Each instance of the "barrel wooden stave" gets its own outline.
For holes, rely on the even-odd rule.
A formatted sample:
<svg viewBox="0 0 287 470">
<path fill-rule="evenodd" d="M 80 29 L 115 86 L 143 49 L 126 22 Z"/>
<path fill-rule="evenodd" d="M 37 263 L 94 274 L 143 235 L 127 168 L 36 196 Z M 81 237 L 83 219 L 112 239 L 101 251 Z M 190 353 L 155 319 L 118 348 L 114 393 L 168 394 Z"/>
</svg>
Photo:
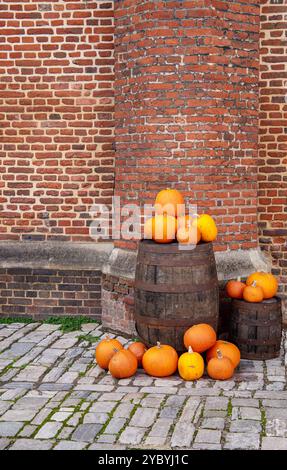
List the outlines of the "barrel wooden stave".
<svg viewBox="0 0 287 470">
<path fill-rule="evenodd" d="M 187 328 L 197 323 L 205 322 L 211 324 L 216 330 L 218 322 L 219 299 L 218 284 L 215 260 L 211 243 L 200 244 L 193 250 L 179 250 L 178 244 L 160 245 L 147 241 L 140 242 L 137 264 L 135 290 L 135 315 L 138 334 L 143 341 L 149 346 L 154 345 L 157 341 L 174 346 L 180 352 L 184 351 L 183 335 Z"/>
<path fill-rule="evenodd" d="M 282 331 L 282 320 L 281 299 L 274 297 L 273 299 L 267 300 L 260 303 L 249 303 L 242 300 L 233 300 L 232 307 L 230 329 L 230 338 L 239 348 L 241 352 L 241 357 L 245 359 L 262 360 L 275 358 L 280 355 L 280 350 Z"/>
</svg>

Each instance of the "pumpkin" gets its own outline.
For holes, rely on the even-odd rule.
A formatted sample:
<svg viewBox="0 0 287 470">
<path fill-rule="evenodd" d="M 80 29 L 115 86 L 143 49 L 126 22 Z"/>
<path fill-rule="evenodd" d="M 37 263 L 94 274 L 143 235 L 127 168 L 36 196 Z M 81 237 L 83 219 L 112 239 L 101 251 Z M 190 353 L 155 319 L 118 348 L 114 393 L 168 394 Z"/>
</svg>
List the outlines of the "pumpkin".
<svg viewBox="0 0 287 470">
<path fill-rule="evenodd" d="M 190 345 L 187 352 L 181 355 L 178 362 L 178 370 L 180 375 L 184 380 L 188 381 L 197 380 L 201 378 L 204 372 L 204 361 L 202 357 L 199 353 L 193 351 Z"/>
<path fill-rule="evenodd" d="M 202 323 L 203 324 L 194 325 L 185 332 L 183 340 L 184 344 L 187 349 L 191 346 L 194 351 L 200 353 L 206 351 L 214 345 L 216 341 L 216 333 L 210 325 Z"/>
<path fill-rule="evenodd" d="M 152 239 L 158 243 L 170 243 L 175 239 L 176 235 L 177 223 L 175 217 L 168 215 L 157 215 L 153 218 L 152 233 Z"/>
<path fill-rule="evenodd" d="M 168 345 L 161 345 L 158 341 L 157 345 L 147 350 L 144 355 L 142 360 L 142 364 L 145 371 L 148 374 L 155 377 L 166 377 L 171 375 L 175 373 L 177 369 L 178 363 L 178 355 L 174 348 Z"/>
<path fill-rule="evenodd" d="M 234 373 L 234 367 L 231 361 L 228 357 L 224 357 L 219 349 L 217 349 L 217 356 L 210 359 L 207 366 L 207 372 L 209 376 L 213 379 L 218 380 L 226 380 L 232 377 Z"/>
<path fill-rule="evenodd" d="M 138 363 L 138 367 L 141 367 L 142 365 L 142 359 L 144 354 L 147 350 L 145 345 L 143 343 L 139 342 L 135 342 L 130 345 L 129 344 L 128 350 L 134 354 L 137 359 Z"/>
<path fill-rule="evenodd" d="M 184 214 L 184 199 L 182 195 L 178 190 L 174 189 L 169 189 L 169 188 L 161 191 L 157 194 L 155 202 L 155 209 L 157 214 L 165 214 L 177 217 Z"/>
<path fill-rule="evenodd" d="M 137 371 L 138 363 L 136 356 L 132 352 L 128 350 L 122 349 L 115 354 L 112 358 L 109 363 L 109 371 L 113 377 L 119 379 L 128 378 L 134 375 Z"/>
<path fill-rule="evenodd" d="M 238 276 L 237 280 L 231 280 L 227 282 L 226 287 L 226 293 L 228 297 L 238 299 L 242 299 L 243 297 L 243 290 L 245 289 L 246 285 L 245 283 L 241 282 L 241 278 L 239 277 Z"/>
<path fill-rule="evenodd" d="M 146 221 L 144 225 L 144 239 L 152 239 L 153 237 L 153 233 L 154 219 L 153 217 L 146 220 Z"/>
<path fill-rule="evenodd" d="M 207 362 L 209 362 L 212 358 L 217 357 L 217 350 L 219 349 L 222 354 L 224 357 L 228 357 L 231 361 L 235 369 L 238 365 L 239 365 L 241 356 L 240 351 L 237 346 L 230 342 L 222 340 L 218 340 L 214 345 L 214 346 L 207 351 L 206 358 Z"/>
<path fill-rule="evenodd" d="M 187 227 L 189 226 L 182 226 L 178 229 L 177 233 L 176 238 L 177 236 L 177 241 L 182 244 L 196 245 L 200 242 L 201 236 L 200 232 L 198 228 L 193 226 Z"/>
<path fill-rule="evenodd" d="M 193 221 L 193 225 L 198 227 L 201 233 L 201 239 L 205 242 L 211 242 L 215 240 L 217 236 L 217 227 L 214 220 L 211 216 L 207 214 L 202 214 L 204 215 L 199 216 Z"/>
<path fill-rule="evenodd" d="M 249 276 L 246 282 L 247 286 L 253 285 L 251 284 L 255 281 L 256 281 L 256 285 L 262 289 L 264 297 L 264 299 L 268 299 L 274 297 L 276 294 L 278 290 L 278 283 L 276 277 L 270 273 L 259 272 L 255 272 Z"/>
<path fill-rule="evenodd" d="M 190 227 L 195 219 L 192 216 L 188 215 L 183 215 L 185 216 L 180 216 L 177 218 L 178 228 L 183 227 Z"/>
<path fill-rule="evenodd" d="M 108 336 L 100 342 L 97 347 L 95 353 L 95 357 L 97 362 L 100 367 L 104 369 L 108 369 L 109 363 L 111 359 L 119 350 L 123 349 L 122 345 L 118 340 L 109 338 L 109 336 Z"/>
<path fill-rule="evenodd" d="M 258 286 L 257 285 L 256 281 L 255 280 L 252 284 L 252 285 L 246 287 L 243 292 L 243 299 L 248 302 L 255 303 L 262 302 L 264 299 L 264 294 L 262 288 Z"/>
</svg>

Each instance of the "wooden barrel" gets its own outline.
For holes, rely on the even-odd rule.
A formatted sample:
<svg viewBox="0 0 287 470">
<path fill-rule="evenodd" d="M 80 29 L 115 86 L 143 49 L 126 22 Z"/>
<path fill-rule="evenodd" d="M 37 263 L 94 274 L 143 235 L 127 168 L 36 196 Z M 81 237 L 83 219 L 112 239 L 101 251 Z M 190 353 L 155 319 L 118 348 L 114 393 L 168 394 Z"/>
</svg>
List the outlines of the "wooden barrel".
<svg viewBox="0 0 287 470">
<path fill-rule="evenodd" d="M 241 357 L 245 359 L 262 360 L 275 358 L 279 356 L 280 350 L 282 331 L 282 319 L 281 300 L 277 297 L 258 303 L 249 303 L 243 300 L 233 300 L 232 305 L 231 321 L 230 326 L 230 340 L 238 346 L 241 352 Z"/>
<path fill-rule="evenodd" d="M 198 323 L 207 323 L 211 325 L 217 330 L 219 310 L 219 293 L 216 266 L 212 243 L 203 243 L 198 245 L 193 249 L 180 249 L 177 243 L 161 245 L 149 240 L 140 241 L 137 261 L 135 287 L 135 317 L 138 334 L 142 341 L 149 346 L 155 345 L 157 341 L 173 346 L 179 352 L 184 351 L 183 335 L 187 328 Z"/>
</svg>

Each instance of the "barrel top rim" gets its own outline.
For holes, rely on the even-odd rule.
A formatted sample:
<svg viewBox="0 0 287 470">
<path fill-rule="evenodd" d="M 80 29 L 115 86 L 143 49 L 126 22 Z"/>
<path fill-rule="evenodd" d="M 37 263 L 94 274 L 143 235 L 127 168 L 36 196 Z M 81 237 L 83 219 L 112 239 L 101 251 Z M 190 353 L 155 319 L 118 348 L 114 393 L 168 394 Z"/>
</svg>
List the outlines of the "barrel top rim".
<svg viewBox="0 0 287 470">
<path fill-rule="evenodd" d="M 248 302 L 243 299 L 232 299 L 232 302 L 235 303 L 239 303 L 243 305 L 247 306 L 251 308 L 253 304 L 254 305 L 269 305 L 281 302 L 281 298 L 277 296 L 275 296 L 270 299 L 267 299 L 260 302 Z"/>
<path fill-rule="evenodd" d="M 179 250 L 179 244 L 178 242 L 166 243 L 160 244 L 162 243 L 157 243 L 151 240 L 141 240 L 140 242 L 140 246 L 149 251 L 151 251 L 159 253 L 183 253 L 181 254 L 209 250 L 210 248 L 213 249 L 213 245 L 212 242 L 201 242 L 193 249 L 187 249 Z"/>
</svg>

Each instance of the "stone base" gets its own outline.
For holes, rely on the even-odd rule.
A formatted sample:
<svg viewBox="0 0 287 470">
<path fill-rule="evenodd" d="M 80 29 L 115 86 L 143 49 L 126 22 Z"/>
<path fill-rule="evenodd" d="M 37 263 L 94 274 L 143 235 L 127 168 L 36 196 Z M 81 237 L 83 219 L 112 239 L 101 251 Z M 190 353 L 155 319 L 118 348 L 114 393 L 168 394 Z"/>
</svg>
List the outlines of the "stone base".
<svg viewBox="0 0 287 470">
<path fill-rule="evenodd" d="M 102 302 L 102 321 L 104 327 L 116 331 L 132 335 L 136 334 L 135 328 L 133 307 L 134 309 L 133 289 L 135 274 L 137 253 L 133 251 L 129 251 L 115 248 L 112 252 L 108 261 L 103 267 Z M 224 285 L 227 280 L 240 276 L 243 278 L 255 271 L 260 270 L 266 271 L 270 270 L 270 266 L 268 262 L 264 257 L 260 249 L 244 250 L 215 253 L 219 283 L 221 287 L 221 299 L 220 306 L 219 333 L 225 337 L 228 330 L 228 322 L 229 302 L 224 296 Z"/>
<path fill-rule="evenodd" d="M 48 242 L 33 243 L 29 242 L 1 242 L 0 247 L 0 309 L 1 315 L 12 316 L 31 316 L 36 319 L 62 315 L 64 316 L 75 315 L 85 316 L 101 320 L 101 276 L 103 263 L 108 259 L 113 247 L 112 243 L 92 244 L 76 244 Z"/>
</svg>

